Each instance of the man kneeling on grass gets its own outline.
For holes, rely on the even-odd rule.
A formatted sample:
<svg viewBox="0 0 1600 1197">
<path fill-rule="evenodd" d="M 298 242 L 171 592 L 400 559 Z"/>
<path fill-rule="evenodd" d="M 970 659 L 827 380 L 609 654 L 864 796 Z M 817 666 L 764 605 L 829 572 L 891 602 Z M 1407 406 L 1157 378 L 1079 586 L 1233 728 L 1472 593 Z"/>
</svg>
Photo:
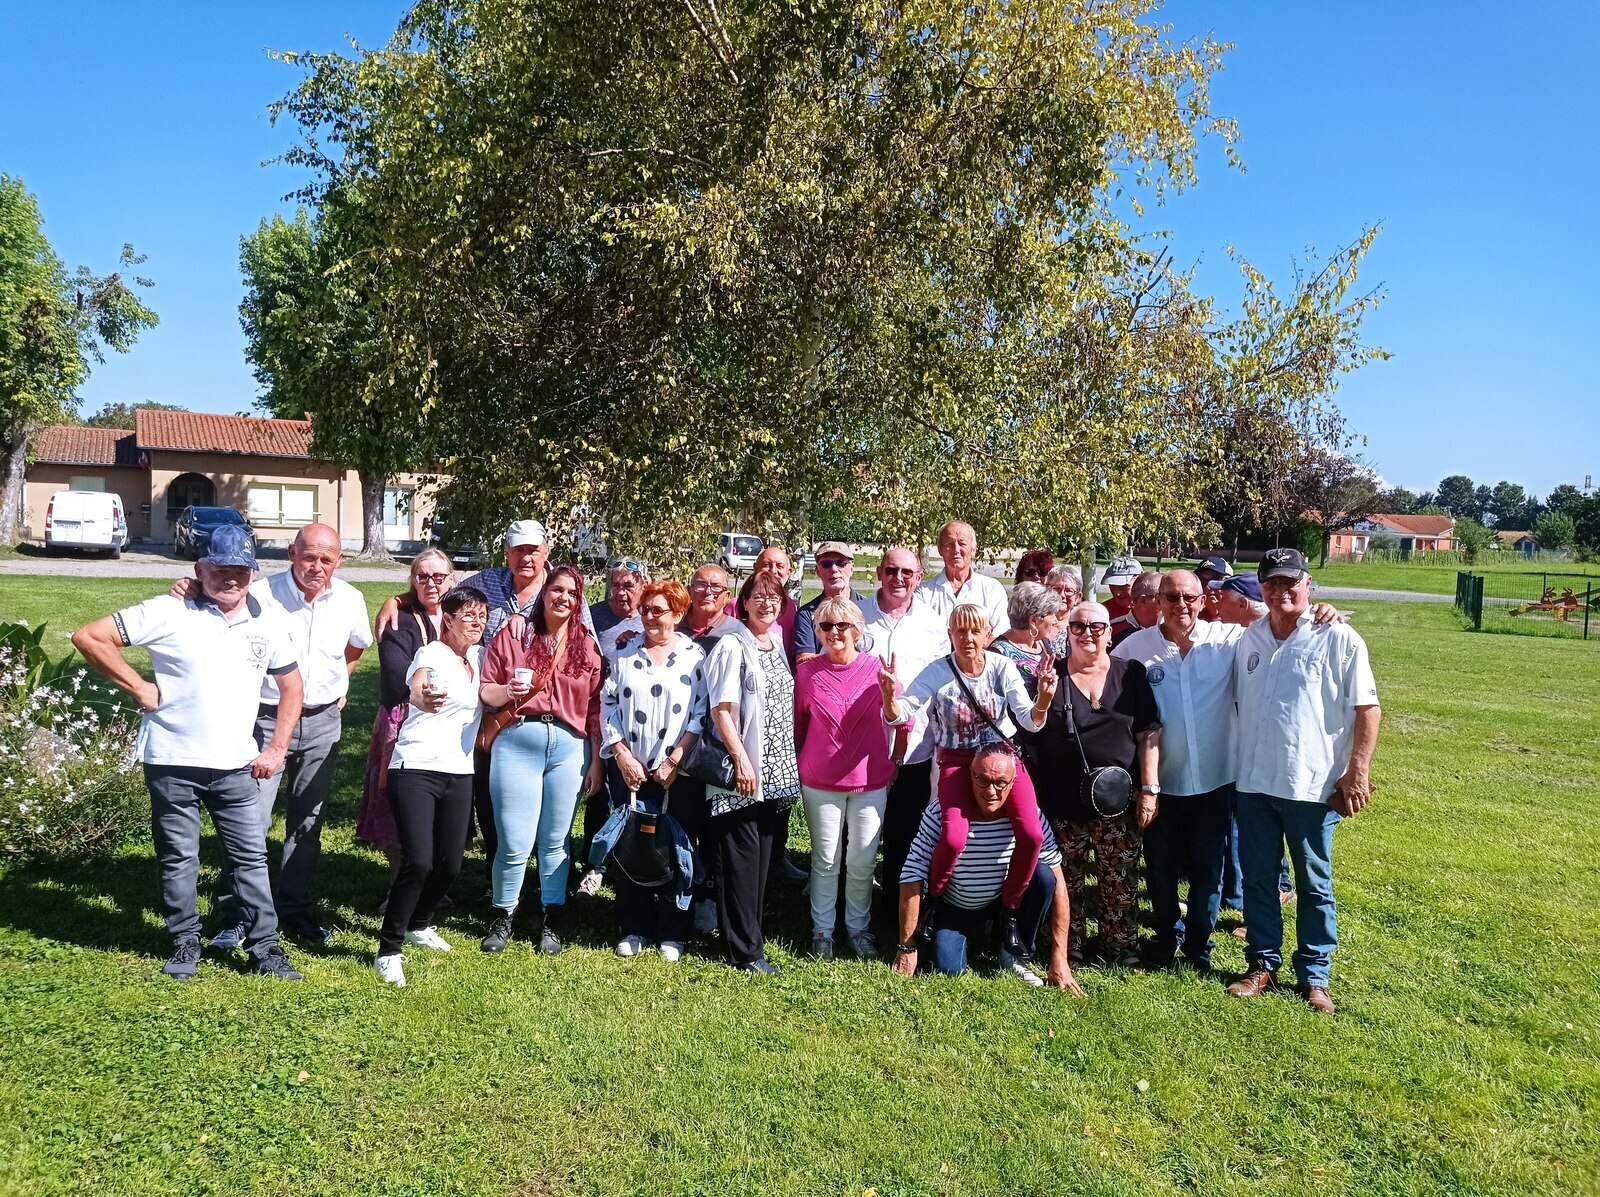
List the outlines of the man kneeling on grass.
<svg viewBox="0 0 1600 1197">
<path fill-rule="evenodd" d="M 937 802 L 927 805 L 900 878 L 899 939 L 893 968 L 906 975 L 915 974 L 921 948 L 929 948 L 933 970 L 952 976 L 967 971 L 968 939 L 987 923 L 999 926 L 1002 919 L 1001 890 L 1016 843 L 1008 808 L 1018 762 L 1008 745 L 991 744 L 978 749 L 970 766 L 975 811 L 967 840 L 942 895 L 924 917 L 924 886 L 941 830 L 941 810 Z M 1051 917 L 1052 948 L 1047 983 L 1082 996 L 1068 962 L 1069 900 L 1060 867 L 1062 859 L 1047 825 L 1043 827 L 1044 846 L 1018 913 L 1019 943 L 1000 947 L 1000 969 L 1033 986 L 1047 984 L 1027 964 L 1047 915 Z"/>
</svg>

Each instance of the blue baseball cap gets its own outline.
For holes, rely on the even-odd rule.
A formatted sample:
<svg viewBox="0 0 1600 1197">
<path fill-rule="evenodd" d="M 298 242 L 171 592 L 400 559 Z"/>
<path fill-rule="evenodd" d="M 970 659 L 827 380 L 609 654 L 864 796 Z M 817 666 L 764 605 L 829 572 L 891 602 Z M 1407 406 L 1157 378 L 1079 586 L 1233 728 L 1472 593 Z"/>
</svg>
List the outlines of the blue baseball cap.
<svg viewBox="0 0 1600 1197">
<path fill-rule="evenodd" d="M 225 524 L 218 527 L 212 532 L 205 555 L 201 560 L 213 566 L 257 568 L 254 540 L 250 532 L 240 525 Z"/>
<path fill-rule="evenodd" d="M 1207 584 L 1209 589 L 1231 591 L 1255 602 L 1263 601 L 1261 588 L 1257 576 L 1253 574 L 1239 574 L 1220 579 L 1213 580 Z"/>
</svg>

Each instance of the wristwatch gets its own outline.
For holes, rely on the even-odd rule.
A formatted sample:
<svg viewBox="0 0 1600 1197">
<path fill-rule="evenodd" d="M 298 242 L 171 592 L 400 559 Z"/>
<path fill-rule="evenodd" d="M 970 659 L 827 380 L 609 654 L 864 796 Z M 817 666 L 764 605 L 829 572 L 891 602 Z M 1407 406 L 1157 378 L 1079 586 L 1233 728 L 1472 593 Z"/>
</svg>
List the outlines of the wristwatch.
<svg viewBox="0 0 1600 1197">
<path fill-rule="evenodd" d="M 1140 787 L 1141 793 L 1156 796 L 1160 794 L 1161 790 L 1159 785 L 1145 784 Z"/>
</svg>

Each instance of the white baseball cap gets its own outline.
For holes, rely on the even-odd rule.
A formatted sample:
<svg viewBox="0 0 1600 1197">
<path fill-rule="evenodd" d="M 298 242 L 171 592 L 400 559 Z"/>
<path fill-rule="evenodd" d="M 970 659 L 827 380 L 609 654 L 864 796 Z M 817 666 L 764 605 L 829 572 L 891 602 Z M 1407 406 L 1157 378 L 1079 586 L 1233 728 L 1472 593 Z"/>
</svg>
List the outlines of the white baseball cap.
<svg viewBox="0 0 1600 1197">
<path fill-rule="evenodd" d="M 508 527 L 505 534 L 505 543 L 507 548 L 525 545 L 540 546 L 547 542 L 548 534 L 544 526 L 537 519 L 515 520 Z"/>
</svg>

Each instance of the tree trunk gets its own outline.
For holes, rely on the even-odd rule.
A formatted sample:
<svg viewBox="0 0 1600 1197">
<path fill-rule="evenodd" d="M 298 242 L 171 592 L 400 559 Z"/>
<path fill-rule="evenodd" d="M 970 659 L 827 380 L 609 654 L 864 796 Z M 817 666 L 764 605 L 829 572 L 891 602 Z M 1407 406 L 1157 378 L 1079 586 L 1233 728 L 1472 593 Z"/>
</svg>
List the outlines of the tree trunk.
<svg viewBox="0 0 1600 1197">
<path fill-rule="evenodd" d="M 1319 563 L 1319 569 L 1325 568 L 1327 562 L 1331 536 L 1325 533 L 1322 538 L 1322 544 Z"/>
<path fill-rule="evenodd" d="M 385 546 L 383 532 L 384 498 L 388 478 L 382 475 L 374 476 L 364 471 L 358 471 L 361 488 L 363 511 L 363 547 L 358 555 L 360 559 L 375 560 L 392 560 L 392 556 Z"/>
<path fill-rule="evenodd" d="M 0 544 L 13 547 L 18 543 L 25 505 L 25 476 L 26 456 L 32 433 L 31 427 L 23 426 L 12 431 L 5 444 L 0 447 L 0 469 L 3 473 L 3 496 L 0 500 Z"/>
</svg>

